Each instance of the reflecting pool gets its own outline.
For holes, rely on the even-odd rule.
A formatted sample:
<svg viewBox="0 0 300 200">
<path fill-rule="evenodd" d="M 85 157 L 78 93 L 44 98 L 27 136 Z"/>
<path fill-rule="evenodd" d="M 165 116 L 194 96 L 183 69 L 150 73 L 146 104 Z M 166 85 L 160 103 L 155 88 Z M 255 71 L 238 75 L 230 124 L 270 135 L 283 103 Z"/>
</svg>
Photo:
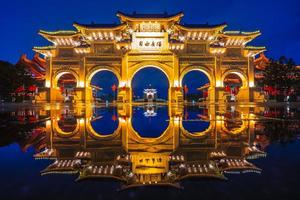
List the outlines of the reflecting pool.
<svg viewBox="0 0 300 200">
<path fill-rule="evenodd" d="M 154 198 L 190 199 L 194 198 L 209 199 L 221 198 L 226 199 L 267 199 L 292 197 L 300 193 L 298 187 L 300 160 L 300 112 L 299 105 L 264 106 L 254 105 L 167 105 L 154 103 L 133 105 L 126 104 L 108 105 L 46 104 L 42 106 L 2 106 L 0 113 L 0 155 L 1 161 L 0 174 L 2 179 L 0 186 L 2 199 L 131 199 Z"/>
</svg>

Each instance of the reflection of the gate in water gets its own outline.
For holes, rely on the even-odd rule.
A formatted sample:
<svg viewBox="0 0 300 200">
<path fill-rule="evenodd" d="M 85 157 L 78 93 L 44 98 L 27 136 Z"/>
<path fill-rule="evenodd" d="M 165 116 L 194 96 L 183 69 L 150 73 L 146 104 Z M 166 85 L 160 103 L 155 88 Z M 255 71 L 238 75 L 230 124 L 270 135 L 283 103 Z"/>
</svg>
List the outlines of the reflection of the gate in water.
<svg viewBox="0 0 300 200">
<path fill-rule="evenodd" d="M 147 104 L 141 107 L 133 107 L 132 110 L 132 127 L 141 137 L 154 138 L 158 137 L 165 131 L 168 126 L 169 122 L 168 109 L 166 106 L 158 106 L 151 104 Z"/>
<path fill-rule="evenodd" d="M 105 108 L 98 107 L 94 108 L 93 114 L 90 120 L 91 126 L 96 133 L 103 135 L 109 135 L 113 133 L 119 126 L 119 123 L 117 115 L 117 111 L 116 107 L 109 107 Z"/>
<path fill-rule="evenodd" d="M 256 158 L 266 155 L 253 144 L 254 125 L 253 116 L 246 108 L 240 108 L 233 112 L 215 112 L 216 107 L 207 107 L 203 108 L 193 107 L 189 108 L 157 106 L 157 105 L 134 107 L 127 105 L 118 105 L 118 107 L 77 110 L 73 115 L 77 120 L 77 128 L 71 133 L 57 133 L 64 130 L 56 128 L 59 112 L 51 111 L 51 120 L 47 121 L 46 127 L 49 140 L 45 151 L 36 154 L 35 158 L 53 158 L 57 160 L 44 170 L 42 174 L 80 172 L 79 180 L 94 178 L 110 178 L 122 181 L 125 188 L 148 184 L 167 185 L 179 187 L 180 180 L 191 177 L 206 177 L 220 179 L 226 179 L 226 173 L 255 172 L 260 173 L 261 170 L 246 160 L 250 158 Z M 133 127 L 134 115 L 149 120 L 143 113 L 148 109 L 157 111 L 157 116 L 149 118 L 152 119 L 161 116 L 165 121 L 161 134 L 154 137 L 147 137 Z M 104 134 L 94 128 L 93 123 L 103 119 L 99 116 L 110 116 L 117 111 L 117 124 L 111 134 Z M 208 123 L 199 129 L 192 129 L 186 124 L 191 121 L 197 123 Z M 153 126 L 161 126 L 158 122 Z M 237 125 L 232 128 L 236 120 Z M 103 126 L 107 125 L 104 120 Z"/>
</svg>

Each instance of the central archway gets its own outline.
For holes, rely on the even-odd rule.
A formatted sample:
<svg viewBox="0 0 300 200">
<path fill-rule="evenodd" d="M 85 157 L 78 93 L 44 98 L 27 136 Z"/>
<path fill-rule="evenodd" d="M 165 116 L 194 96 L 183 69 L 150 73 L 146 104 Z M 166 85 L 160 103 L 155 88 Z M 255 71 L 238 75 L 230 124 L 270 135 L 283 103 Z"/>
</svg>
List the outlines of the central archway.
<svg viewBox="0 0 300 200">
<path fill-rule="evenodd" d="M 168 113 L 168 107 L 166 106 L 157 106 L 147 104 L 145 105 L 132 107 L 132 115 L 131 124 L 133 129 L 140 137 L 145 138 L 158 138 L 165 132 L 169 125 L 169 121 L 170 119 Z"/>
<path fill-rule="evenodd" d="M 131 95 L 132 101 L 137 102 L 164 102 L 168 101 L 169 97 L 170 80 L 169 76 L 167 72 L 161 68 L 153 65 L 147 65 L 139 68 L 133 73 L 132 73 L 130 85 L 131 85 Z"/>
</svg>

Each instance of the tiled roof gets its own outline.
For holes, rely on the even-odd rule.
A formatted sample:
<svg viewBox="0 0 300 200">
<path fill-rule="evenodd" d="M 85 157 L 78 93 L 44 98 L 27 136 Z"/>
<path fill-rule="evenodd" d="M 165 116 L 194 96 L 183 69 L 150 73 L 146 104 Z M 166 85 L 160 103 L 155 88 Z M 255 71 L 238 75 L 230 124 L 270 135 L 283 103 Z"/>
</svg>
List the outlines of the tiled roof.
<svg viewBox="0 0 300 200">
<path fill-rule="evenodd" d="M 161 13 L 152 14 L 148 13 L 150 14 L 142 13 L 138 13 L 134 12 L 131 14 L 124 13 L 119 11 L 118 13 L 117 11 L 117 16 L 120 15 L 121 15 L 132 18 L 169 18 L 174 17 L 180 15 L 184 16 L 183 15 L 183 13 L 181 12 L 176 13 L 172 14 L 168 14 L 167 12 Z"/>
</svg>

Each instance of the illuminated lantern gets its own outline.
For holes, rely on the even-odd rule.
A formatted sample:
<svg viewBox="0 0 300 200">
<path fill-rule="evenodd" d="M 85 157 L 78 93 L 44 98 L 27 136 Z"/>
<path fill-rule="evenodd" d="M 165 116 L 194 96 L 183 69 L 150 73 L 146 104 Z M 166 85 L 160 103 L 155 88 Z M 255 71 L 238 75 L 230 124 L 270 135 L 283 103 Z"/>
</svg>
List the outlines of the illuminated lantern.
<svg viewBox="0 0 300 200">
<path fill-rule="evenodd" d="M 187 85 L 184 85 L 184 89 L 183 87 L 184 91 L 184 93 L 187 94 L 188 93 L 188 89 Z"/>
<path fill-rule="evenodd" d="M 111 88 L 114 93 L 117 89 L 116 83 L 115 85 L 114 83 L 111 87 Z"/>
<path fill-rule="evenodd" d="M 184 116 L 185 120 L 187 120 L 189 115 L 188 111 L 186 111 Z"/>
<path fill-rule="evenodd" d="M 36 92 L 37 88 L 35 85 L 32 85 L 28 87 L 28 91 L 33 93 Z"/>
<path fill-rule="evenodd" d="M 113 114 L 112 119 L 114 122 L 117 120 L 117 116 L 115 115 L 114 116 Z"/>
<path fill-rule="evenodd" d="M 22 86 L 18 87 L 15 91 L 15 93 L 20 93 L 25 91 L 25 90 L 24 86 Z"/>
<path fill-rule="evenodd" d="M 231 92 L 231 90 L 230 86 L 227 85 L 225 88 L 226 93 L 227 92 Z"/>
</svg>

